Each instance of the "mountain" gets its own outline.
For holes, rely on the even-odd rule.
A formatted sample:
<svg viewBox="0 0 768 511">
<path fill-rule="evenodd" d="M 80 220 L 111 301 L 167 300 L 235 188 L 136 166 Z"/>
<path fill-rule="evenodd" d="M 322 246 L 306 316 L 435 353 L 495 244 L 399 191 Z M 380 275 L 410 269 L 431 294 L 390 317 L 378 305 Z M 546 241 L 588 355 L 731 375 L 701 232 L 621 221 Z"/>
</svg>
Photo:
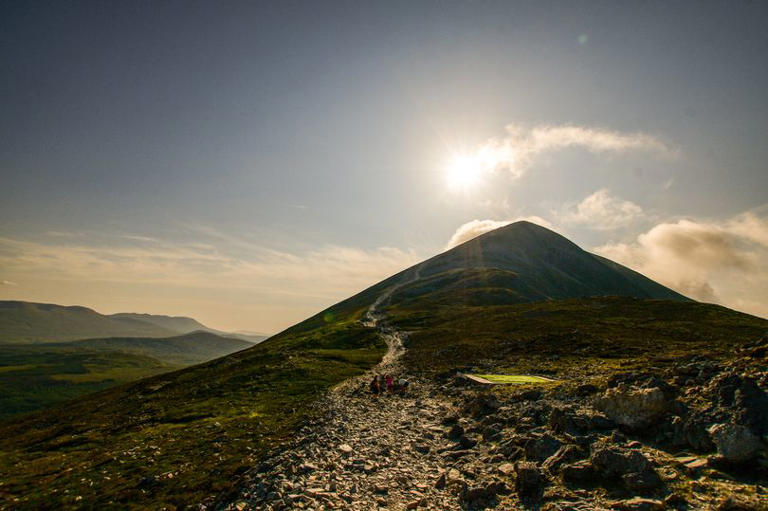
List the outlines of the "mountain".
<svg viewBox="0 0 768 511">
<path fill-rule="evenodd" d="M 198 331 L 174 337 L 158 338 L 115 337 L 106 338 L 78 340 L 66 344 L 70 346 L 97 351 L 110 351 L 142 355 L 154 358 L 170 364 L 181 366 L 197 364 L 251 347 L 253 343 L 233 338 L 224 337 L 205 331 Z"/>
<path fill-rule="evenodd" d="M 0 301 L 0 343 L 62 342 L 91 337 L 126 336 L 151 337 L 165 337 L 175 335 L 178 331 L 132 317 L 113 317 L 100 314 L 91 309 L 80 306 L 66 306 L 18 301 Z"/>
<path fill-rule="evenodd" d="M 604 389 L 607 381 L 629 370 L 665 371 L 681 361 L 704 360 L 713 367 L 768 331 L 768 321 L 718 306 L 694 302 L 624 267 L 581 250 L 562 236 L 528 223 L 515 223 L 467 242 L 393 276 L 325 310 L 251 348 L 192 367 L 98 392 L 38 413 L 0 424 L 0 474 L 4 493 L 20 510 L 47 507 L 191 508 L 228 490 L 242 473 L 264 462 L 276 447 L 285 445 L 301 428 L 323 421 L 329 406 L 321 400 L 330 389 L 375 367 L 386 350 L 385 340 L 391 331 L 409 332 L 401 370 L 447 403 L 451 397 L 440 394 L 447 376 L 469 367 L 487 373 L 548 374 L 562 381 L 564 390 L 587 384 Z M 399 413 L 419 414 L 420 404 L 405 400 Z M 380 317 L 384 335 L 367 320 L 371 306 Z"/>
<path fill-rule="evenodd" d="M 392 286 L 399 286 L 392 296 L 391 303 L 408 303 L 425 299 L 434 304 L 442 303 L 487 305 L 521 303 L 595 296 L 623 296 L 639 298 L 690 301 L 686 297 L 630 269 L 607 259 L 585 251 L 566 238 L 544 227 L 521 220 L 472 239 L 404 271 L 348 299 L 352 302 L 375 295 Z"/>
<path fill-rule="evenodd" d="M 157 315 L 137 313 L 117 313 L 107 316 L 120 320 L 134 320 L 155 325 L 160 328 L 182 334 L 197 331 L 204 331 L 209 329 L 194 319 L 187 317 L 178 317 L 162 315 Z"/>
<path fill-rule="evenodd" d="M 116 337 L 156 338 L 167 337 L 199 331 L 203 331 L 230 338 L 237 338 L 253 343 L 261 341 L 267 337 L 238 334 L 230 334 L 207 327 L 192 318 L 133 313 L 120 313 L 109 315 L 102 315 L 91 309 L 80 306 L 68 306 L 18 301 L 0 301 L 0 344 L 16 343 L 63 342 L 82 339 Z"/>
<path fill-rule="evenodd" d="M 116 313 L 108 316 L 113 318 L 120 319 L 138 320 L 147 323 L 153 324 L 160 328 L 182 334 L 198 331 L 208 332 L 216 335 L 233 339 L 239 339 L 254 344 L 261 342 L 270 336 L 252 332 L 228 332 L 210 328 L 189 317 L 157 315 L 136 313 Z"/>
</svg>

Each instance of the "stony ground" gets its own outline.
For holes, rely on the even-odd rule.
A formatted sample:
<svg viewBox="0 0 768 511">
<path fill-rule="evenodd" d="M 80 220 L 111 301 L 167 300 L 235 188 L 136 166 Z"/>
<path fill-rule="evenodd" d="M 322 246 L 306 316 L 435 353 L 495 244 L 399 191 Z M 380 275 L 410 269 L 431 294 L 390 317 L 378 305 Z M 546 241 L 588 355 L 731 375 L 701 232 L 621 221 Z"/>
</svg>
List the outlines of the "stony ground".
<svg viewBox="0 0 768 511">
<path fill-rule="evenodd" d="M 602 388 L 594 385 L 567 386 L 499 392 L 471 387 L 463 380 L 424 381 L 408 373 L 401 363 L 407 334 L 389 328 L 378 314 L 378 307 L 389 298 L 384 295 L 370 310 L 365 321 L 379 329 L 391 348 L 375 372 L 407 377 L 412 384 L 408 394 L 373 397 L 368 391 L 369 374 L 341 385 L 318 404 L 320 419 L 302 429 L 294 442 L 247 473 L 218 503 L 200 507 L 231 510 L 258 509 L 434 510 L 519 509 L 572 510 L 612 509 L 637 511 L 669 509 L 768 510 L 766 433 L 768 429 L 767 367 L 768 341 L 762 339 L 728 363 L 695 358 L 682 360 L 661 373 L 638 372 L 613 375 Z"/>
<path fill-rule="evenodd" d="M 389 292 L 376 301 L 364 319 L 368 325 L 379 329 L 389 348 L 380 365 L 371 373 L 347 382 L 335 389 L 318 406 L 324 409 L 323 418 L 302 430 L 292 446 L 266 461 L 252 473 L 246 474 L 237 495 L 229 495 L 225 509 L 344 509 L 357 510 L 390 509 L 459 509 L 459 496 L 442 490 L 438 483 L 451 466 L 457 442 L 446 437 L 445 418 L 452 413 L 452 406 L 435 383 L 419 379 L 406 373 L 401 363 L 406 333 L 397 331 L 383 323 L 377 309 L 390 297 Z M 388 392 L 374 397 L 367 386 L 374 373 L 409 379 L 409 391 L 403 395 Z"/>
</svg>

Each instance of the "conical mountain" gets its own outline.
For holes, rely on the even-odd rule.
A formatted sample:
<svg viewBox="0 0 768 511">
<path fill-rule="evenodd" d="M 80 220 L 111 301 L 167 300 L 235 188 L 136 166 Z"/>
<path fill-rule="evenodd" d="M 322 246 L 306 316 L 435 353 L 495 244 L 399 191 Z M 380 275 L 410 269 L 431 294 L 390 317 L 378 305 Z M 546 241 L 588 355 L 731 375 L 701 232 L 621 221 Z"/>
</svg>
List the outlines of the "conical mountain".
<svg viewBox="0 0 768 511">
<path fill-rule="evenodd" d="M 563 236 L 549 229 L 527 221 L 519 221 L 481 235 L 403 271 L 334 306 L 343 309 L 369 302 L 388 290 L 393 291 L 389 303 L 411 303 L 419 301 L 422 305 L 433 304 L 495 305 L 601 296 L 622 296 L 646 299 L 660 299 L 690 301 L 688 298 L 624 266 L 584 250 Z"/>
</svg>

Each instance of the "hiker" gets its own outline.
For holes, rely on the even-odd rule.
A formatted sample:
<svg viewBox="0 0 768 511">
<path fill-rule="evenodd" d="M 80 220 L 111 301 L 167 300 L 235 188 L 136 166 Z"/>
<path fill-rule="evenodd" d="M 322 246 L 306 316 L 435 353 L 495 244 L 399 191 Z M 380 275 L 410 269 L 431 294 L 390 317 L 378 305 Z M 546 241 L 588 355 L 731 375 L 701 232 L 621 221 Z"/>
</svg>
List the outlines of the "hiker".
<svg viewBox="0 0 768 511">
<path fill-rule="evenodd" d="M 375 397 L 379 394 L 381 389 L 378 376 L 374 375 L 372 380 L 369 385 L 370 387 L 370 391 Z"/>
<path fill-rule="evenodd" d="M 392 376 L 390 375 L 386 375 L 385 379 L 387 392 L 392 393 L 394 389 L 394 380 Z"/>
<path fill-rule="evenodd" d="M 407 390 L 409 386 L 409 382 L 405 379 L 404 378 L 400 378 L 397 382 L 397 384 L 395 388 L 397 393 L 401 395 L 405 395 Z"/>
</svg>

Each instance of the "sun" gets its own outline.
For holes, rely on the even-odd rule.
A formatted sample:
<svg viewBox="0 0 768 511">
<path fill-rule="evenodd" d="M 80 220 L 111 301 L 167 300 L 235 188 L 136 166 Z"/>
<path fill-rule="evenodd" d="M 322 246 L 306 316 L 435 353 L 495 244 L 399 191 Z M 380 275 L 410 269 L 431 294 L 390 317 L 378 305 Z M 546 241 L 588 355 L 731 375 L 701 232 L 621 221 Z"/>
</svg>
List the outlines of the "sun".
<svg viewBox="0 0 768 511">
<path fill-rule="evenodd" d="M 475 186 L 479 181 L 484 171 L 484 165 L 482 161 L 475 156 L 461 155 L 456 157 L 450 162 L 446 168 L 446 176 L 448 184 L 451 188 L 459 190 L 466 190 Z"/>
</svg>

